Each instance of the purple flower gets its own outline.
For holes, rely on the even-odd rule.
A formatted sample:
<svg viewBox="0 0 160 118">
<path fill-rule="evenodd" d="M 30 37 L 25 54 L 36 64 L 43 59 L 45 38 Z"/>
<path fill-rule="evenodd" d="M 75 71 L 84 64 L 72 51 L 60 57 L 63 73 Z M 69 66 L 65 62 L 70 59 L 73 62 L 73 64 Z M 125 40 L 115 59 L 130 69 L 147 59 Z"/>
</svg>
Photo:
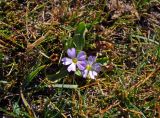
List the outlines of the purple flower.
<svg viewBox="0 0 160 118">
<path fill-rule="evenodd" d="M 86 67 L 86 69 L 82 71 L 82 74 L 84 78 L 88 77 L 92 79 L 95 79 L 95 76 L 97 76 L 101 69 L 101 67 L 100 63 L 96 63 L 96 57 L 94 56 L 89 56 L 88 59 Z"/>
<path fill-rule="evenodd" d="M 66 57 L 62 58 L 62 64 L 67 65 L 69 65 L 67 69 L 69 72 L 72 71 L 76 71 L 76 67 L 77 65 L 78 69 L 82 71 L 83 70 L 86 68 L 86 63 L 87 65 L 86 58 L 86 53 L 83 51 L 79 52 L 77 56 L 76 57 L 76 52 L 75 48 L 72 48 L 67 50 L 67 53 L 69 57 L 70 58 Z"/>
</svg>

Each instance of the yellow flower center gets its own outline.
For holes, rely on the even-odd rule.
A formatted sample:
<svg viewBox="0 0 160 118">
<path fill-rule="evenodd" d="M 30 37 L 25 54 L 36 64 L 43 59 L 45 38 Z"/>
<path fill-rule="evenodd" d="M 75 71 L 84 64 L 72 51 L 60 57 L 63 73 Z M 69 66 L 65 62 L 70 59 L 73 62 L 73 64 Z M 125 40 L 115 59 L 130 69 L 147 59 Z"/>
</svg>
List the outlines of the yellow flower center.
<svg viewBox="0 0 160 118">
<path fill-rule="evenodd" d="M 92 68 L 92 66 L 88 64 L 86 67 L 87 70 L 91 70 Z"/>
<path fill-rule="evenodd" d="M 78 60 L 76 59 L 78 58 L 74 58 L 72 59 L 73 63 L 75 63 L 76 64 Z"/>
</svg>

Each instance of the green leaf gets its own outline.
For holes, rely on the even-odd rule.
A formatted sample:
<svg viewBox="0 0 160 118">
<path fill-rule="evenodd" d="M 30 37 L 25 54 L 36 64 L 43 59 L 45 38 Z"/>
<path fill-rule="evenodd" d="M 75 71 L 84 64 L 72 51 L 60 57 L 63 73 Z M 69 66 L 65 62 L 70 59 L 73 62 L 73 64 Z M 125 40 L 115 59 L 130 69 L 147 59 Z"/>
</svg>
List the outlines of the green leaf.
<svg viewBox="0 0 160 118">
<path fill-rule="evenodd" d="M 76 75 L 81 76 L 82 75 L 80 70 L 77 70 L 75 73 Z"/>
<path fill-rule="evenodd" d="M 20 108 L 18 104 L 18 102 L 15 102 L 13 105 L 13 112 L 17 115 L 19 116 L 20 114 Z"/>
<path fill-rule="evenodd" d="M 69 37 L 71 38 L 68 38 L 66 43 L 65 44 L 65 50 L 66 50 L 70 48 L 74 47 L 73 42 L 73 38 Z"/>
<path fill-rule="evenodd" d="M 17 115 L 12 112 L 10 112 L 5 109 L 0 107 L 0 111 L 5 112 L 3 113 L 8 114 L 6 115 L 14 118 L 19 118 Z"/>
<path fill-rule="evenodd" d="M 87 29 L 86 28 L 86 24 L 84 22 L 80 22 L 82 23 L 79 23 L 73 37 L 73 44 L 76 48 L 78 50 L 82 50 L 85 45 L 85 36 Z"/>
<path fill-rule="evenodd" d="M 159 61 L 160 59 L 160 46 L 158 46 L 156 53 L 156 55 Z"/>
<path fill-rule="evenodd" d="M 103 65 L 107 64 L 109 62 L 109 58 L 107 57 L 103 57 L 101 58 L 97 58 L 97 62 L 101 63 Z"/>
<path fill-rule="evenodd" d="M 63 78 L 68 75 L 68 72 L 66 68 L 61 68 L 57 73 L 48 75 L 47 76 L 48 79 L 53 81 Z"/>
<path fill-rule="evenodd" d="M 3 38 L 9 39 L 9 37 L 12 36 L 10 35 L 14 33 L 8 30 L 0 30 L 0 36 L 5 37 Z"/>
<path fill-rule="evenodd" d="M 27 81 L 30 82 L 36 77 L 41 70 L 45 68 L 45 65 L 43 65 L 37 68 L 33 71 L 31 72 L 27 78 Z"/>
</svg>

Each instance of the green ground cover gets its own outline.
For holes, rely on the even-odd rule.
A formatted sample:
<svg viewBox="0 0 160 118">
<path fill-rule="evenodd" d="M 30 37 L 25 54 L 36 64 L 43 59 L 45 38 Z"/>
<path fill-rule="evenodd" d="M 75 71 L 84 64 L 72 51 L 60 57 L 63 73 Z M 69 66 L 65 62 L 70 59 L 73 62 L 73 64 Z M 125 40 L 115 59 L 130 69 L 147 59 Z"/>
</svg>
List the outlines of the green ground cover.
<svg viewBox="0 0 160 118">
<path fill-rule="evenodd" d="M 0 117 L 11 118 L 70 118 L 156 118 L 160 118 L 160 4 L 159 0 L 61 0 L 0 0 Z M 78 53 L 83 50 L 88 55 L 97 56 L 97 62 L 101 64 L 101 70 L 95 80 L 88 78 L 83 78 L 80 71 L 75 72 L 68 72 L 67 67 L 62 64 L 61 59 L 67 56 L 67 49 L 75 47 Z"/>
</svg>

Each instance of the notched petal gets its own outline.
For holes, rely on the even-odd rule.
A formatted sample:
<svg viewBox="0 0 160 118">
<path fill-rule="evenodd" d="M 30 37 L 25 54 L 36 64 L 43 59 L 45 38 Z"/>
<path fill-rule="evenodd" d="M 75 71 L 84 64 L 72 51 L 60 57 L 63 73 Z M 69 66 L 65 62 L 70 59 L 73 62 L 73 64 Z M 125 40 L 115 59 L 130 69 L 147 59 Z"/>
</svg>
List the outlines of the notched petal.
<svg viewBox="0 0 160 118">
<path fill-rule="evenodd" d="M 82 71 L 83 78 L 86 78 L 88 74 L 88 70 L 83 70 L 85 71 Z"/>
<path fill-rule="evenodd" d="M 86 53 L 83 51 L 82 51 L 78 53 L 77 58 L 78 60 L 82 60 L 81 61 L 86 59 Z"/>
<path fill-rule="evenodd" d="M 92 69 L 96 71 L 96 72 L 100 72 L 101 70 L 101 64 L 100 63 L 96 63 L 92 65 Z"/>
<path fill-rule="evenodd" d="M 87 62 L 85 61 L 78 61 L 77 64 L 79 70 L 84 70 L 86 68 Z"/>
<path fill-rule="evenodd" d="M 92 71 L 93 76 L 97 76 L 99 74 L 95 71 Z"/>
<path fill-rule="evenodd" d="M 92 65 L 96 60 L 96 57 L 94 56 L 89 56 L 88 59 L 88 63 Z"/>
<path fill-rule="evenodd" d="M 74 71 L 75 73 L 76 69 L 76 66 L 73 62 L 70 66 L 69 65 L 67 69 L 68 71 L 69 72 Z"/>
<path fill-rule="evenodd" d="M 63 65 L 68 65 L 72 63 L 72 59 L 65 57 L 63 59 L 62 57 L 62 61 L 61 59 Z"/>
<path fill-rule="evenodd" d="M 71 58 L 76 58 L 76 49 L 74 48 L 70 48 L 72 49 L 68 49 L 67 52 L 68 56 Z"/>
<path fill-rule="evenodd" d="M 89 71 L 89 76 L 91 79 L 95 79 L 94 75 L 93 75 L 92 71 Z"/>
<path fill-rule="evenodd" d="M 99 74 L 95 71 L 89 71 L 89 76 L 91 79 L 95 79 L 95 75 L 96 76 Z"/>
</svg>

